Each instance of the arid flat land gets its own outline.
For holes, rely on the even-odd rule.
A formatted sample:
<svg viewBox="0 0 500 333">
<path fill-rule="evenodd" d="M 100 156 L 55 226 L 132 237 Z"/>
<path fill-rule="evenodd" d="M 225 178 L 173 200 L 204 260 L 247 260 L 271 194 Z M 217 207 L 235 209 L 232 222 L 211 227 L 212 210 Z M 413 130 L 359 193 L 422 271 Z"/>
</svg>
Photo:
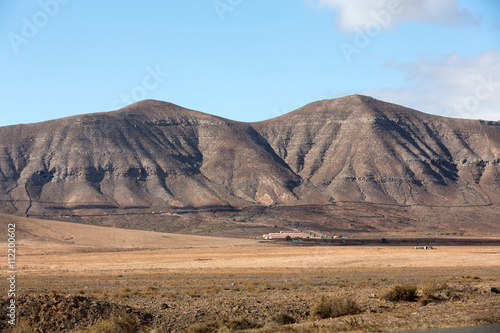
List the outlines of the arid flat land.
<svg viewBox="0 0 500 333">
<path fill-rule="evenodd" d="M 492 286 L 500 289 L 500 246 L 438 246 L 431 250 L 418 250 L 411 246 L 298 246 L 254 240 L 179 235 L 91 226 L 0 215 L 3 236 L 7 223 L 16 223 L 16 262 L 18 269 L 18 296 L 20 320 L 28 325 L 50 331 L 69 331 L 91 325 L 100 318 L 129 313 L 136 315 L 139 329 L 156 328 L 158 332 L 201 332 L 209 326 L 230 327 L 236 321 L 247 320 L 255 330 L 300 332 L 359 331 L 369 332 L 383 329 L 416 328 L 486 324 L 500 322 L 500 295 L 491 291 Z M 314 305 L 323 294 L 329 297 L 352 297 L 359 305 L 359 313 L 331 319 L 311 319 Z M 410 302 L 387 301 L 383 296 L 387 289 L 399 283 L 410 283 L 417 286 L 420 301 Z M 298 323 L 284 326 L 272 326 L 272 314 L 287 312 Z M 431 288 L 433 294 L 423 301 L 424 296 Z M 5 257 L 0 268 L 7 272 Z M 6 284 L 2 284 L 2 295 L 6 296 Z M 0 245 L 6 249 L 5 236 Z"/>
</svg>

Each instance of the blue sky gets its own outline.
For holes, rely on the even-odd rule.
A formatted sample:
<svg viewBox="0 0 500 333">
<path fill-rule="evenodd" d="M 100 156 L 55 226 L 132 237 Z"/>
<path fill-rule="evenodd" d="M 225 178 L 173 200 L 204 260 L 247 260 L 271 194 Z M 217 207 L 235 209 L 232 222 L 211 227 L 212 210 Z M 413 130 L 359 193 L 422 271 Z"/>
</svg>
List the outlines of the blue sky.
<svg viewBox="0 0 500 333">
<path fill-rule="evenodd" d="M 41 121 L 79 114 L 113 110 L 142 99 L 156 99 L 170 102 L 189 108 L 239 121 L 256 121 L 268 119 L 293 110 L 313 101 L 359 93 L 443 116 L 500 120 L 500 2 L 495 0 L 268 0 L 123 1 L 111 0 L 105 1 L 51 0 L 29 1 L 3 0 L 0 4 L 0 126 Z"/>
</svg>

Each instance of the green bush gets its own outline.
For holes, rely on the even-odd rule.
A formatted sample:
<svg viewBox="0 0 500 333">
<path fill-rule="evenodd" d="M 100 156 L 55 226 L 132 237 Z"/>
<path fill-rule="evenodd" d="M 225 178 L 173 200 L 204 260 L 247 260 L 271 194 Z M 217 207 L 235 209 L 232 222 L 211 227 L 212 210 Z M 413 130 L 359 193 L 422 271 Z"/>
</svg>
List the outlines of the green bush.
<svg viewBox="0 0 500 333">
<path fill-rule="evenodd" d="M 398 284 L 393 286 L 387 290 L 383 296 L 383 299 L 390 301 L 407 301 L 409 302 L 417 300 L 417 285 L 409 283 L 405 283 L 403 284 Z"/>
<path fill-rule="evenodd" d="M 360 308 L 354 300 L 348 297 L 346 298 L 334 297 L 336 298 L 330 298 L 324 295 L 322 295 L 320 299 L 314 304 L 310 315 L 314 318 L 318 318 L 322 319 L 333 318 L 348 315 L 356 314 L 360 312 Z"/>
</svg>

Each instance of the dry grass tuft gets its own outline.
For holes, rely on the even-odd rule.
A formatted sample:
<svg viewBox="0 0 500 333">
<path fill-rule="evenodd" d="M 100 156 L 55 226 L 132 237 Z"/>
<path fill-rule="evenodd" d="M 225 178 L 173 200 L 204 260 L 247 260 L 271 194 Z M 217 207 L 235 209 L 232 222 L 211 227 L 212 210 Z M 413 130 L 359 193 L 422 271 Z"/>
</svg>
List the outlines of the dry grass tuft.
<svg viewBox="0 0 500 333">
<path fill-rule="evenodd" d="M 448 295 L 450 293 L 451 289 L 448 285 L 446 279 L 441 279 L 431 278 L 427 280 L 422 284 L 422 286 L 421 290 L 423 298 L 427 298 L 431 299 L 436 298 L 438 293 L 443 292 L 444 292 Z"/>
<path fill-rule="evenodd" d="M 417 300 L 417 285 L 410 283 L 404 283 L 402 284 L 398 284 L 394 285 L 388 289 L 382 297 L 384 299 L 390 301 L 407 301 L 409 302 Z"/>
<path fill-rule="evenodd" d="M 297 322 L 296 318 L 291 314 L 286 312 L 281 311 L 279 312 L 274 314 L 268 317 L 266 320 L 265 326 L 279 326 L 293 324 Z"/>
<path fill-rule="evenodd" d="M 31 333 L 35 331 L 28 325 L 29 324 L 24 323 L 17 323 L 12 329 L 10 332 L 13 333 Z"/>
<path fill-rule="evenodd" d="M 158 288 L 155 287 L 150 285 L 151 286 L 147 286 L 146 291 L 146 292 L 150 293 L 154 293 L 158 292 Z"/>
<path fill-rule="evenodd" d="M 89 327 L 80 331 L 82 333 L 135 333 L 139 331 L 139 326 L 137 322 L 131 318 L 117 317 L 113 317 L 106 320 L 102 319 L 96 322 L 96 323 Z"/>
<path fill-rule="evenodd" d="M 187 333 L 221 333 L 252 329 L 263 327 L 260 323 L 249 318 L 245 316 L 240 316 L 224 321 L 223 323 L 219 321 L 213 321 L 205 323 L 200 323 L 192 325 L 188 328 Z"/>
<path fill-rule="evenodd" d="M 352 299 L 348 297 L 346 298 L 342 298 L 338 297 L 332 298 L 322 295 L 318 301 L 313 305 L 311 312 L 311 317 L 314 318 L 325 319 L 338 317 L 346 315 L 358 314 L 361 310 L 357 303 Z"/>
<path fill-rule="evenodd" d="M 284 290 L 289 290 L 298 289 L 298 288 L 297 284 L 293 283 L 289 283 L 291 284 L 285 284 L 280 286 L 279 289 Z"/>
<path fill-rule="evenodd" d="M 228 320 L 223 324 L 232 331 L 243 330 L 244 330 L 262 327 L 260 323 L 245 316 L 240 316 Z"/>
<path fill-rule="evenodd" d="M 202 324 L 195 324 L 189 327 L 187 331 L 189 333 L 216 333 L 220 331 L 221 324 L 220 323 L 216 321 L 206 323 Z"/>
<path fill-rule="evenodd" d="M 262 286 L 261 287 L 260 289 L 261 291 L 272 290 L 276 288 L 269 283 L 266 283 Z"/>
<path fill-rule="evenodd" d="M 196 288 L 194 289 L 190 289 L 186 290 L 186 294 L 194 298 L 202 297 L 201 296 L 201 290 Z"/>
<path fill-rule="evenodd" d="M 163 297 L 165 297 L 170 299 L 174 299 L 178 297 L 179 296 L 178 292 L 168 291 L 161 293 L 162 298 Z"/>
<path fill-rule="evenodd" d="M 221 292 L 221 289 L 220 289 L 216 287 L 210 287 L 205 289 L 204 288 L 203 293 L 208 294 L 216 294 Z"/>
</svg>

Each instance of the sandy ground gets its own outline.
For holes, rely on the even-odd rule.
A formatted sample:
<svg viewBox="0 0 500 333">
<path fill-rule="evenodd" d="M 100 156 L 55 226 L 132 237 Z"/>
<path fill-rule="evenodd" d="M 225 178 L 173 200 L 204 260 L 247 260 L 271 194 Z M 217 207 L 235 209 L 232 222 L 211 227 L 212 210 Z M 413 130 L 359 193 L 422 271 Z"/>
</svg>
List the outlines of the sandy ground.
<svg viewBox="0 0 500 333">
<path fill-rule="evenodd" d="M 287 308 L 301 321 L 296 331 L 304 331 L 310 309 L 320 293 L 356 293 L 364 312 L 359 319 L 387 328 L 399 321 L 398 327 L 437 327 L 440 323 L 466 325 L 494 322 L 500 318 L 500 303 L 496 295 L 489 292 L 489 288 L 500 281 L 500 246 L 440 246 L 430 250 L 418 250 L 411 246 L 300 246 L 254 240 L 191 236 L 109 228 L 59 222 L 36 220 L 0 215 L 1 240 L 0 247 L 7 248 L 6 224 L 16 223 L 16 260 L 20 295 L 36 295 L 54 290 L 70 295 L 81 295 L 132 306 L 154 315 L 155 323 L 172 331 L 182 332 L 195 323 L 239 315 L 254 316 L 255 320 L 263 320 L 268 314 Z M 443 298 L 428 306 L 387 304 L 379 299 L 381 290 L 401 281 L 413 281 L 421 287 L 428 278 L 445 278 L 454 289 L 454 303 Z M 407 314 L 418 313 L 420 326 L 408 326 Z M 5 250 L 3 250 L 0 269 L 7 271 Z M 6 284 L 1 284 L 0 291 L 6 293 Z M 168 312 L 161 307 L 165 304 L 169 305 Z"/>
<path fill-rule="evenodd" d="M 282 247 L 258 243 L 226 244 L 221 240 L 219 244 L 190 246 L 165 249 L 135 250 L 112 252 L 101 252 L 94 249 L 89 253 L 39 254 L 25 254 L 31 244 L 21 245 L 20 256 L 18 260 L 18 268 L 26 274 L 49 270 L 53 272 L 57 270 L 78 272 L 99 271 L 160 269 L 169 270 L 207 270 L 257 268 L 323 269 L 340 268 L 387 268 L 462 267 L 496 267 L 500 269 L 500 247 L 443 247 L 432 250 L 417 250 L 406 247 L 322 247 L 318 248 Z M 39 251 L 42 247 L 38 246 L 35 250 Z"/>
<path fill-rule="evenodd" d="M 464 247 L 448 246 L 436 247 L 432 250 L 417 250 L 410 246 L 322 246 L 314 247 L 286 246 L 254 240 L 192 236 L 119 229 L 41 220 L 30 220 L 4 215 L 0 215 L 4 232 L 6 223 L 16 223 L 17 259 L 18 268 L 25 273 L 64 271 L 82 272 L 97 271 L 162 269 L 167 270 L 208 270 L 257 268 L 261 269 L 280 268 L 300 269 L 363 268 L 373 268 L 384 269 L 388 268 L 461 267 L 495 267 L 500 269 L 500 246 L 470 246 Z M 2 237 L 0 246 L 6 248 L 6 237 Z M 4 260 L 0 269 L 7 269 Z"/>
</svg>

